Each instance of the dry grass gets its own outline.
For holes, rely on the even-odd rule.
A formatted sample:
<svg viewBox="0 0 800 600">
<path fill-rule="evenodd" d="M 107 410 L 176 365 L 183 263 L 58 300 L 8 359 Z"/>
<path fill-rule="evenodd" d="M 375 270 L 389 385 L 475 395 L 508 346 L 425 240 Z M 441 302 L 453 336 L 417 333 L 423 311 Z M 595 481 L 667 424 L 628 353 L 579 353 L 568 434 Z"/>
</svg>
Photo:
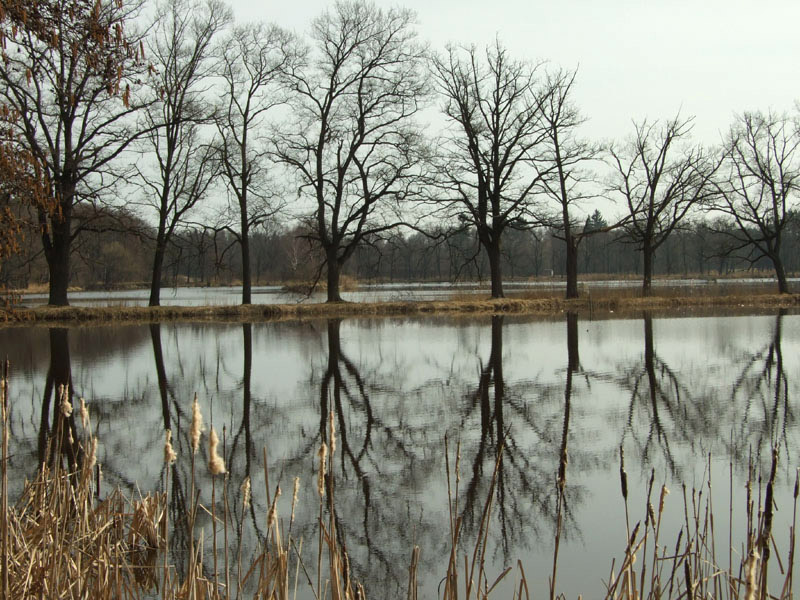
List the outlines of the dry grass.
<svg viewBox="0 0 800 600">
<path fill-rule="evenodd" d="M 161 322 L 170 321 L 267 321 L 295 319 L 334 318 L 365 316 L 464 315 L 486 314 L 555 315 L 568 311 L 594 316 L 645 311 L 657 312 L 717 310 L 721 309 L 740 310 L 791 308 L 800 306 L 800 294 L 779 294 L 744 292 L 733 289 L 728 293 L 679 295 L 674 291 L 645 298 L 637 296 L 630 290 L 612 290 L 584 295 L 580 298 L 571 300 L 549 295 L 488 299 L 475 296 L 466 296 L 446 301 L 406 301 L 363 303 L 283 304 L 230 305 L 190 307 L 178 306 L 146 307 L 52 307 L 46 306 L 0 312 L 0 321 L 9 324 L 22 322 L 43 323 Z"/>
<path fill-rule="evenodd" d="M 61 432 L 51 439 L 48 454 L 55 457 L 65 456 L 68 464 L 64 468 L 60 459 L 42 466 L 34 481 L 25 484 L 23 493 L 14 506 L 9 503 L 7 481 L 8 436 L 6 382 L 3 378 L 3 461 L 2 468 L 3 490 L 1 523 L 3 551 L 2 586 L 3 598 L 133 598 L 154 587 L 157 574 L 154 560 L 164 545 L 165 504 L 164 494 L 149 495 L 136 499 L 126 498 L 117 490 L 102 500 L 95 498 L 93 480 L 96 442 L 89 438 L 76 442 L 65 422 L 71 411 L 65 390 L 61 389 L 57 431 Z M 79 446 L 82 452 L 74 452 Z"/>
<path fill-rule="evenodd" d="M 336 433 L 331 412 L 326 439 L 317 453 L 318 552 L 312 565 L 302 559 L 303 539 L 293 539 L 292 527 L 297 499 L 296 481 L 289 519 L 279 514 L 280 487 L 270 490 L 266 448 L 263 453 L 266 502 L 266 536 L 251 563 L 229 554 L 228 534 L 238 524 L 229 503 L 229 482 L 218 446 L 225 443 L 209 432 L 209 472 L 212 476 L 211 505 L 200 506 L 195 485 L 196 454 L 202 441 L 202 416 L 193 405 L 190 501 L 185 518 L 179 523 L 170 523 L 164 492 L 131 499 L 116 491 L 102 500 L 96 497 L 94 452 L 97 440 L 87 436 L 76 440 L 66 421 L 72 411 L 67 390 L 61 389 L 57 433 L 50 441 L 50 465 L 43 465 L 34 481 L 26 483 L 21 497 L 13 504 L 8 497 L 7 365 L 2 380 L 2 509 L 0 527 L 2 538 L 2 598 L 82 598 L 128 600 L 159 597 L 168 600 L 294 599 L 300 585 L 318 599 L 353 600 L 366 598 L 365 586 L 354 578 L 335 515 L 335 477 Z M 618 600 L 708 598 L 721 600 L 788 599 L 792 597 L 795 521 L 789 530 L 789 557 L 777 557 L 783 577 L 768 590 L 768 566 L 775 543 L 772 529 L 773 491 L 779 454 L 774 450 L 763 496 L 760 487 L 762 479 L 751 466 L 746 511 L 747 538 L 740 559 L 735 559 L 732 544 L 718 557 L 710 492 L 683 489 L 685 522 L 674 548 L 663 543 L 661 525 L 668 492 L 664 486 L 658 494 L 657 510 L 652 501 L 654 474 L 650 479 L 642 520 L 631 528 L 624 457 L 620 451 L 620 475 L 628 542 L 618 564 L 609 557 L 611 568 L 607 582 L 584 582 L 594 597 Z M 521 562 L 494 574 L 486 571 L 488 543 L 498 474 L 503 455 L 501 443 L 474 541 L 463 540 L 460 495 L 461 446 L 457 446 L 452 459 L 445 439 L 449 521 L 449 558 L 442 585 L 444 600 L 487 600 L 502 591 L 512 600 L 530 600 L 529 585 Z M 190 546 L 185 565 L 172 564 L 166 551 L 174 527 L 186 527 Z M 421 553 L 418 547 L 411 549 L 407 598 L 418 599 L 417 569 Z M 208 512 L 212 523 L 210 550 L 203 545 L 208 533 L 195 531 L 198 511 Z M 558 598 L 556 580 L 560 528 L 555 533 L 550 599 Z M 555 482 L 561 499 L 566 480 L 567 454 L 564 445 Z M 165 435 L 164 459 L 168 466 L 176 459 L 169 432 Z M 248 478 L 243 485 L 241 501 L 247 509 L 251 492 Z M 81 404 L 82 430 L 91 431 L 88 413 Z M 793 490 L 796 513 L 798 483 Z M 559 523 L 564 502 L 558 502 Z"/>
</svg>

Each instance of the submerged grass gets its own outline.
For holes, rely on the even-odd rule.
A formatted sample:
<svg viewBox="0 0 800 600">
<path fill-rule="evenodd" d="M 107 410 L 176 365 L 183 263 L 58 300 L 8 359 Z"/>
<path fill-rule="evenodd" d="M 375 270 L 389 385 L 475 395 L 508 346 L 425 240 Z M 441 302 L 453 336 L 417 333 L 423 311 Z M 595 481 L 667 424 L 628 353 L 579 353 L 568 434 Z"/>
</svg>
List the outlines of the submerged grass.
<svg viewBox="0 0 800 600">
<path fill-rule="evenodd" d="M 67 421 L 73 411 L 68 390 L 61 388 L 58 423 L 48 449 L 50 458 L 13 504 L 8 497 L 8 365 L 2 376 L 2 491 L 0 520 L 3 598 L 81 598 L 130 600 L 140 598 L 186 600 L 246 598 L 288 600 L 310 593 L 316 600 L 353 600 L 366 598 L 366 584 L 353 577 L 343 532 L 337 527 L 335 489 L 336 430 L 331 412 L 326 436 L 317 453 L 318 551 L 311 565 L 302 555 L 303 539 L 292 537 L 298 485 L 295 479 L 290 518 L 281 517 L 279 507 L 280 487 L 270 490 L 266 448 L 263 452 L 266 504 L 266 533 L 252 561 L 229 553 L 228 531 L 240 526 L 230 505 L 229 482 L 221 448 L 226 444 L 212 429 L 208 434 L 208 465 L 194 464 L 205 431 L 196 399 L 193 405 L 191 432 L 191 479 L 188 508 L 183 522 L 171 524 L 165 492 L 129 498 L 117 490 L 102 499 L 98 497 L 99 466 L 95 463 L 96 439 L 87 434 L 80 439 Z M 751 461 L 745 516 L 747 539 L 739 550 L 728 539 L 727 566 L 717 557 L 709 462 L 707 489 L 683 491 L 684 523 L 674 546 L 663 543 L 662 520 L 669 491 L 662 485 L 655 508 L 652 501 L 654 474 L 650 477 L 641 521 L 631 527 L 627 475 L 620 450 L 620 481 L 626 517 L 626 543 L 619 564 L 609 556 L 611 567 L 607 581 L 587 583 L 593 596 L 616 600 L 706 598 L 733 600 L 792 599 L 796 520 L 789 529 L 788 557 L 778 557 L 772 524 L 778 452 L 774 450 L 762 498 L 761 479 Z M 445 600 L 486 600 L 501 593 L 512 600 L 531 600 L 529 585 L 521 560 L 497 573 L 487 572 L 488 545 L 503 445 L 497 455 L 474 540 L 465 540 L 460 503 L 461 449 L 457 443 L 453 457 L 448 439 L 444 439 L 449 518 L 449 556 L 440 591 Z M 190 545 L 185 564 L 173 564 L 167 549 L 175 528 L 186 528 Z M 424 552 L 417 546 L 411 549 L 407 599 L 419 598 L 417 571 Z M 211 505 L 201 506 L 194 470 L 206 467 L 212 477 Z M 562 446 L 556 483 L 558 524 L 564 511 L 563 492 L 566 480 L 567 450 Z M 555 531 L 550 599 L 565 597 L 555 591 L 561 527 Z M 210 515 L 213 532 L 207 549 L 203 533 L 195 530 L 200 511 Z M 168 467 L 177 459 L 168 430 L 165 434 L 164 460 Z M 255 492 L 246 478 L 239 499 L 246 511 Z M 783 580 L 767 581 L 773 549 Z M 87 408 L 81 402 L 80 415 L 84 432 L 91 431 Z M 793 516 L 796 512 L 799 482 L 795 481 Z M 728 526 L 732 526 L 732 490 Z"/>
</svg>

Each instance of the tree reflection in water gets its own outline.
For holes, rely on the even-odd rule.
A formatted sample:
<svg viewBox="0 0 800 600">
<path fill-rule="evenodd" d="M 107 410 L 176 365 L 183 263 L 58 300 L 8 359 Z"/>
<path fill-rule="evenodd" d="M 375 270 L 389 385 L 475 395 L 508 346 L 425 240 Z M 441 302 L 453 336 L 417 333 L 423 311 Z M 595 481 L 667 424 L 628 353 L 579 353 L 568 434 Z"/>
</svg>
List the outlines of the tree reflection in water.
<svg viewBox="0 0 800 600">
<path fill-rule="evenodd" d="M 231 437 L 230 446 L 226 449 L 229 478 L 234 481 L 243 481 L 247 478 L 253 478 L 253 466 L 258 460 L 258 452 L 254 443 L 252 427 L 252 373 L 253 361 L 252 338 L 252 323 L 241 323 L 243 349 L 242 378 L 240 383 L 242 398 L 241 424 Z M 231 496 L 230 509 L 233 515 L 235 526 L 234 544 L 232 549 L 235 556 L 246 556 L 254 551 L 254 542 L 263 543 L 266 538 L 262 530 L 263 520 L 256 512 L 256 507 L 262 505 L 257 502 L 250 502 L 247 508 L 243 507 L 241 486 L 233 486 L 228 490 Z M 248 529 L 252 535 L 244 535 Z M 266 499 L 267 505 L 270 499 Z"/>
<path fill-rule="evenodd" d="M 165 490 L 169 497 L 168 505 L 171 528 L 169 543 L 171 556 L 181 578 L 186 575 L 186 567 L 190 553 L 189 530 L 187 519 L 192 492 L 187 489 L 186 479 L 179 466 L 180 462 L 175 462 L 170 465 L 162 464 L 160 481 L 166 481 L 166 469 L 170 469 L 169 490 Z M 161 324 L 153 323 L 149 325 L 150 330 L 164 430 L 172 430 L 177 448 L 183 449 L 189 446 L 184 442 L 185 432 L 181 431 L 181 408 L 168 381 L 161 339 Z M 178 418 L 173 422 L 170 410 L 175 410 Z"/>
<path fill-rule="evenodd" d="M 502 562 L 509 565 L 521 548 L 530 548 L 537 540 L 549 543 L 556 528 L 563 526 L 566 535 L 579 534 L 572 510 L 572 503 L 581 501 L 583 493 L 579 486 L 565 486 L 562 505 L 556 480 L 561 476 L 566 477 L 566 463 L 559 458 L 566 454 L 573 387 L 573 374 L 579 370 L 577 315 L 569 314 L 567 320 L 568 353 L 562 404 L 558 403 L 548 412 L 548 399 L 559 393 L 560 385 L 542 384 L 535 380 L 516 381 L 511 387 L 505 382 L 503 367 L 503 315 L 492 316 L 490 359 L 481 365 L 478 383 L 464 400 L 460 431 L 467 432 L 473 415 L 477 410 L 480 417 L 480 438 L 476 441 L 462 441 L 462 453 L 468 456 L 472 453 L 472 467 L 466 484 L 462 514 L 465 532 L 471 535 L 476 533 L 499 446 L 504 443 L 503 457 L 498 469 L 495 501 L 499 531 L 489 529 L 502 553 Z M 584 451 L 580 448 L 575 448 L 576 455 Z"/>
<path fill-rule="evenodd" d="M 164 429 L 171 429 L 179 449 L 179 460 L 170 466 L 169 489 L 171 527 L 170 550 L 180 575 L 184 573 L 192 547 L 197 547 L 204 535 L 203 527 L 196 527 L 192 533 L 188 517 L 192 504 L 203 500 L 202 487 L 207 487 L 205 444 L 201 444 L 201 448 L 197 456 L 195 478 L 191 472 L 191 450 L 190 435 L 191 415 L 188 411 L 190 394 L 183 390 L 177 397 L 168 381 L 161 341 L 161 324 L 152 324 L 150 328 L 164 425 Z M 241 390 L 241 412 L 234 410 L 239 418 L 239 423 L 225 445 L 224 450 L 228 481 L 239 482 L 253 475 L 253 463 L 260 470 L 252 429 L 252 403 L 251 384 L 253 360 L 251 323 L 242 323 L 242 374 L 237 387 Z M 269 499 L 250 502 L 245 513 L 239 485 L 228 485 L 229 507 L 234 526 L 229 547 L 232 556 L 241 557 L 247 563 L 258 551 L 259 544 L 264 542 L 263 515 L 259 511 L 269 504 Z M 203 568 L 205 573 L 212 573 L 210 540 L 202 541 L 205 547 Z M 220 354 L 218 350 L 215 371 L 220 372 Z M 205 372 L 206 363 L 201 357 L 199 368 Z M 224 553 L 221 538 L 218 542 L 220 555 Z M 164 473 L 163 466 L 161 480 L 165 482 Z M 223 507 L 219 506 L 216 510 L 221 514 Z"/>
<path fill-rule="evenodd" d="M 661 356 L 656 347 L 653 317 L 647 313 L 643 316 L 644 350 L 641 360 L 621 364 L 613 380 L 629 395 L 626 424 L 622 432 L 622 444 L 630 443 L 640 456 L 643 470 L 656 465 L 658 456 L 662 458 L 671 476 L 678 481 L 685 478 L 684 468 L 692 465 L 676 452 L 678 448 L 692 456 L 703 456 L 714 448 L 742 472 L 747 469 L 749 460 L 754 456 L 768 460 L 772 446 L 780 442 L 788 452 L 791 447 L 786 434 L 796 419 L 788 396 L 790 387 L 781 346 L 782 320 L 786 311 L 781 311 L 776 317 L 770 338 L 761 348 L 720 360 L 735 372 L 715 383 L 709 381 L 710 369 L 718 369 L 718 357 L 708 355 L 705 364 L 693 364 L 691 368 L 675 369 Z"/>
<path fill-rule="evenodd" d="M 629 395 L 626 425 L 622 432 L 622 445 L 628 440 L 635 448 L 645 469 L 654 462 L 653 451 L 660 451 L 671 475 L 679 479 L 681 475 L 681 466 L 674 455 L 672 446 L 677 441 L 688 446 L 694 451 L 698 450 L 697 445 L 707 434 L 718 438 L 719 431 L 711 431 L 716 425 L 703 403 L 698 401 L 692 391 L 681 378 L 681 374 L 673 369 L 656 353 L 653 331 L 653 318 L 648 312 L 643 315 L 644 333 L 644 352 L 642 362 L 633 362 L 622 366 L 617 382 Z"/>
<path fill-rule="evenodd" d="M 319 391 L 318 433 L 301 452 L 311 456 L 322 441 L 329 442 L 328 413 L 333 412 L 337 431 L 336 524 L 357 576 L 379 589 L 401 589 L 407 581 L 407 554 L 416 542 L 423 548 L 423 556 L 446 556 L 448 535 L 445 502 L 433 513 L 417 509 L 413 489 L 441 488 L 444 484 L 442 453 L 445 431 L 461 436 L 463 482 L 460 506 L 464 538 L 475 537 L 500 444 L 506 444 L 497 476 L 494 525 L 488 531 L 496 550 L 495 561 L 509 565 L 522 549 L 542 541 L 549 542 L 560 518 L 571 536 L 577 529 L 571 505 L 584 497 L 579 485 L 567 486 L 560 517 L 557 487 L 559 457 L 567 450 L 573 374 L 579 370 L 577 316 L 572 314 L 567 322 L 569 337 L 564 386 L 530 380 L 517 381 L 510 387 L 505 380 L 503 362 L 503 316 L 492 317 L 490 354 L 485 362 L 479 357 L 477 384 L 459 380 L 465 373 L 447 373 L 449 389 L 466 390 L 457 402 L 458 422 L 450 424 L 427 419 L 415 427 L 402 416 L 403 393 L 398 379 L 403 369 L 399 365 L 387 368 L 395 377 L 383 377 L 352 359 L 342 344 L 340 320 L 327 322 L 327 362 L 313 381 Z M 397 415 L 375 406 L 375 396 L 392 398 L 398 411 Z M 540 402 L 563 392 L 563 403 Z M 436 398 L 426 397 L 420 401 L 434 404 L 429 408 L 434 414 Z M 423 380 L 421 390 L 429 390 L 435 383 Z M 427 561 L 429 569 L 436 561 Z"/>
<path fill-rule="evenodd" d="M 38 460 L 40 465 L 48 464 L 52 466 L 58 461 L 63 459 L 62 466 L 70 469 L 77 464 L 81 454 L 75 422 L 75 412 L 68 416 L 62 415 L 60 405 L 62 389 L 71 404 L 75 407 L 69 344 L 69 330 L 65 328 L 49 328 L 50 359 L 45 382 L 42 404 L 38 443 Z M 49 443 L 53 439 L 60 439 L 60 444 Z M 58 445 L 61 450 L 61 457 L 56 455 Z M 52 409 L 52 422 L 49 418 Z"/>
<path fill-rule="evenodd" d="M 424 530 L 442 529 L 440 525 L 422 515 L 416 521 L 408 522 L 413 512 L 402 487 L 414 477 L 419 449 L 408 445 L 413 438 L 408 431 L 398 431 L 394 424 L 386 421 L 373 405 L 373 394 L 385 395 L 391 388 L 392 382 L 380 379 L 375 372 L 362 373 L 362 368 L 351 359 L 341 346 L 341 319 L 327 320 L 327 360 L 321 376 L 312 383 L 318 386 L 319 410 L 318 432 L 304 453 L 312 455 L 322 442 L 329 444 L 329 419 L 332 412 L 337 434 L 337 449 L 334 458 L 339 467 L 332 476 L 328 474 L 326 481 L 328 498 L 333 492 L 337 500 L 334 506 L 326 505 L 326 510 L 333 510 L 340 546 L 348 553 L 355 576 L 378 589 L 398 589 L 405 584 L 407 576 L 404 562 L 397 553 L 404 555 L 414 544 L 415 524 Z"/>
<path fill-rule="evenodd" d="M 741 357 L 739 371 L 730 388 L 730 406 L 736 417 L 731 419 L 732 429 L 730 454 L 737 463 L 744 464 L 753 450 L 767 461 L 772 446 L 783 446 L 788 456 L 791 450 L 787 431 L 795 424 L 796 419 L 790 399 L 790 374 L 785 365 L 782 343 L 783 321 L 787 311 L 782 308 L 775 317 L 771 338 L 760 348 L 746 353 Z"/>
</svg>

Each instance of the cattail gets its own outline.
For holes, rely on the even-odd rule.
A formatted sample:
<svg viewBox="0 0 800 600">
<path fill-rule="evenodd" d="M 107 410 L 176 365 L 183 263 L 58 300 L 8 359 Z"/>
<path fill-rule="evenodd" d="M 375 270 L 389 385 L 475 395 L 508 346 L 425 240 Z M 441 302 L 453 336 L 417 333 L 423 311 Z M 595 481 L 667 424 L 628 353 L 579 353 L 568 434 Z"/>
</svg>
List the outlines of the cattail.
<svg viewBox="0 0 800 600">
<path fill-rule="evenodd" d="M 246 476 L 240 488 L 242 493 L 243 503 L 243 507 L 245 510 L 250 507 L 251 489 L 251 481 L 249 476 Z"/>
<path fill-rule="evenodd" d="M 319 461 L 318 476 L 318 492 L 320 497 L 324 497 L 325 493 L 325 485 L 326 463 L 328 450 L 327 445 L 323 442 L 318 452 Z"/>
<path fill-rule="evenodd" d="M 61 398 L 60 409 L 62 413 L 66 418 L 72 415 L 73 409 L 72 405 L 69 400 L 69 390 L 68 386 L 63 386 L 63 385 L 59 387 L 59 391 Z"/>
<path fill-rule="evenodd" d="M 91 471 L 96 464 L 96 459 L 98 443 L 98 438 L 96 437 L 92 437 L 90 445 L 85 464 L 86 471 Z"/>
<path fill-rule="evenodd" d="M 753 600 L 756 598 L 757 588 L 756 575 L 758 568 L 759 559 L 760 557 L 756 548 L 753 548 L 750 553 L 746 562 L 745 569 L 745 575 L 746 589 L 745 600 Z"/>
<path fill-rule="evenodd" d="M 173 463 L 177 458 L 176 452 L 174 450 L 171 442 L 172 438 L 172 433 L 170 429 L 166 429 L 165 432 L 164 457 L 164 462 L 169 465 Z"/>
<path fill-rule="evenodd" d="M 267 527 L 269 529 L 272 527 L 276 520 L 277 510 L 277 501 L 281 494 L 281 488 L 278 486 L 277 490 L 268 514 Z"/>
<path fill-rule="evenodd" d="M 84 398 L 82 396 L 80 399 L 80 414 L 81 418 L 82 426 L 85 431 L 89 429 L 89 415 L 87 406 Z"/>
<path fill-rule="evenodd" d="M 295 516 L 295 510 L 298 498 L 299 490 L 300 478 L 295 476 L 294 481 L 293 496 L 291 510 L 290 524 L 293 523 Z"/>
<path fill-rule="evenodd" d="M 655 512 L 652 503 L 648 502 L 647 507 L 647 513 L 650 521 L 650 525 L 655 526 Z"/>
<path fill-rule="evenodd" d="M 659 505 L 659 514 L 663 513 L 665 502 L 666 497 L 670 492 L 666 485 L 662 485 L 662 488 L 660 496 Z"/>
<path fill-rule="evenodd" d="M 211 475 L 217 475 L 226 473 L 225 464 L 223 458 L 219 456 L 217 446 L 218 448 L 219 441 L 216 432 L 212 426 L 209 436 L 209 457 L 208 468 Z"/>
<path fill-rule="evenodd" d="M 195 394 L 192 407 L 191 441 L 193 453 L 196 454 L 199 448 L 201 434 L 203 430 L 203 419 L 201 414 L 197 397 L 197 394 Z"/>
<path fill-rule="evenodd" d="M 334 413 L 332 409 L 329 413 L 329 420 L 330 442 L 330 454 L 332 457 L 335 453 L 336 447 L 336 435 Z"/>
<path fill-rule="evenodd" d="M 622 446 L 620 446 L 620 474 L 621 488 L 622 494 L 624 499 L 627 500 L 628 496 L 627 475 L 624 465 L 624 450 Z"/>
</svg>

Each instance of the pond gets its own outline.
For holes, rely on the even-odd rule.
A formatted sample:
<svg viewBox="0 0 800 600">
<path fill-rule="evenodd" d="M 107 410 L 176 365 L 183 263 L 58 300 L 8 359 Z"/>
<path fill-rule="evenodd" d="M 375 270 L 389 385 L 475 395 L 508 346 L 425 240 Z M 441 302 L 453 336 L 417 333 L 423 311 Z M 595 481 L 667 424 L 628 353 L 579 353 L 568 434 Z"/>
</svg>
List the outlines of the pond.
<svg viewBox="0 0 800 600">
<path fill-rule="evenodd" d="M 465 540 L 474 540 L 501 441 L 505 439 L 489 532 L 490 577 L 521 558 L 533 598 L 547 596 L 558 516 L 556 482 L 562 451 L 568 456 L 556 589 L 569 597 L 603 595 L 612 560 L 621 561 L 627 536 L 619 473 L 619 448 L 624 448 L 629 490 L 630 526 L 644 518 L 649 479 L 654 472 L 654 504 L 663 483 L 671 490 L 662 527 L 663 544 L 674 545 L 685 520 L 683 496 L 710 492 L 718 518 L 716 537 L 721 566 L 728 566 L 728 511 L 732 497 L 735 550 L 742 551 L 746 481 L 751 462 L 759 472 L 769 467 L 771 447 L 779 447 L 774 540 L 785 559 L 800 438 L 796 408 L 800 370 L 800 315 L 781 313 L 776 315 L 585 320 L 571 314 L 551 320 L 496 316 L 476 319 L 360 319 L 242 324 L 165 324 L 68 328 L 19 327 L 0 330 L 0 349 L 11 359 L 11 489 L 14 494 L 37 469 L 54 416 L 53 389 L 69 380 L 75 395 L 87 398 L 99 440 L 104 489 L 155 490 L 164 486 L 163 429 L 172 428 L 179 459 L 169 480 L 172 521 L 180 518 L 189 477 L 191 400 L 196 392 L 207 423 L 222 431 L 234 502 L 244 476 L 251 476 L 254 490 L 264 490 L 263 447 L 267 450 L 270 486 L 282 485 L 285 517 L 295 476 L 302 482 L 293 536 L 305 536 L 307 562 L 316 564 L 316 452 L 327 435 L 327 418 L 332 410 L 339 436 L 335 464 L 337 516 L 355 575 L 365 583 L 369 598 L 404 598 L 412 547 L 420 546 L 420 597 L 435 598 L 447 566 L 449 528 L 445 442 L 447 437 L 452 471 L 456 445 L 460 444 L 459 516 L 463 517 Z M 268 507 L 263 493 L 254 495 L 251 532 L 232 542 L 250 553 L 263 526 Z M 203 502 L 210 502 L 210 478 L 198 472 Z M 186 540 L 175 535 L 171 551 L 179 558 L 185 551 Z"/>
</svg>

